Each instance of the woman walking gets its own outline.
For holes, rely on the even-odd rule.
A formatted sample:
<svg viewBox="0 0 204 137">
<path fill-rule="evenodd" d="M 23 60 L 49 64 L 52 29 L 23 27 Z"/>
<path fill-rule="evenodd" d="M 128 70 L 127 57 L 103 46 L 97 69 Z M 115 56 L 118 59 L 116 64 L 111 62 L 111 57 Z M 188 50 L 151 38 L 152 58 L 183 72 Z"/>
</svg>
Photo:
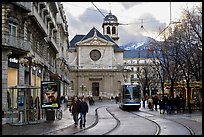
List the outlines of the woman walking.
<svg viewBox="0 0 204 137">
<path fill-rule="evenodd" d="M 71 110 L 72 114 L 75 126 L 76 128 L 78 126 L 78 122 L 79 108 L 80 103 L 78 98 L 79 97 L 75 96 L 72 102 L 70 108 L 70 112 Z"/>
</svg>

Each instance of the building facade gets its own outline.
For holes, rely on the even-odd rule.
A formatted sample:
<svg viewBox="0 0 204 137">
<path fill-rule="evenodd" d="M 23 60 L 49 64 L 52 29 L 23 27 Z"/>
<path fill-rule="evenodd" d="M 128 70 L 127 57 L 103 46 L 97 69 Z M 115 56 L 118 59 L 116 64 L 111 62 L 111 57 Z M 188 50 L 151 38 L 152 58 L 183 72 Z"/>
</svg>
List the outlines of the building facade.
<svg viewBox="0 0 204 137">
<path fill-rule="evenodd" d="M 160 66 L 153 63 L 153 59 L 149 58 L 124 58 L 125 82 L 131 82 L 140 83 L 142 88 L 143 95 L 152 95 L 157 94 L 157 92 L 161 90 L 161 86 L 160 79 L 158 75 L 158 71 L 160 70 Z"/>
<path fill-rule="evenodd" d="M 119 93 L 121 85 L 124 81 L 123 80 L 123 50 L 119 48 L 119 47 L 110 37 L 106 35 L 102 35 L 94 26 L 86 35 L 77 35 L 72 39 L 70 43 L 69 54 L 69 59 L 70 71 L 69 76 L 71 85 L 71 89 L 74 95 L 81 95 L 98 97 L 99 96 L 108 97 L 117 95 Z"/>
<path fill-rule="evenodd" d="M 61 95 L 67 95 L 68 85 L 69 87 L 69 81 L 67 77 L 68 69 L 67 46 L 69 42 L 68 35 L 68 27 L 62 4 L 59 2 L 3 2 L 2 5 L 2 110 L 5 111 L 8 109 L 7 95 L 9 87 L 20 85 L 30 85 L 40 87 L 41 85 L 41 81 L 59 80 L 61 83 Z M 40 93 L 36 93 L 38 94 L 32 95 L 34 99 L 40 96 Z M 17 95 L 13 95 L 16 96 L 17 99 Z"/>
</svg>

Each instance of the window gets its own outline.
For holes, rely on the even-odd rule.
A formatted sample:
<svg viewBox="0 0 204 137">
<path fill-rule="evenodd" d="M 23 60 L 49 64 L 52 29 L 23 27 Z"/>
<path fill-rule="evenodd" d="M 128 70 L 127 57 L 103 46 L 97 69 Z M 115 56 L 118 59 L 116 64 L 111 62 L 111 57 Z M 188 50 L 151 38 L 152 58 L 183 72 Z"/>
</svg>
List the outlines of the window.
<svg viewBox="0 0 204 137">
<path fill-rule="evenodd" d="M 145 59 L 144 63 L 147 64 L 147 61 Z"/>
<path fill-rule="evenodd" d="M 110 27 L 107 27 L 107 34 L 111 34 L 110 31 Z"/>
<path fill-rule="evenodd" d="M 17 26 L 19 23 L 17 18 L 12 16 L 11 16 L 8 18 L 9 22 L 9 35 L 16 37 L 17 37 Z"/>
<path fill-rule="evenodd" d="M 134 71 L 134 68 L 132 66 L 131 71 Z"/>
<path fill-rule="evenodd" d="M 15 47 L 19 46 L 16 44 L 18 43 L 17 38 L 17 26 L 13 23 L 9 23 L 9 45 L 11 45 Z"/>
<path fill-rule="evenodd" d="M 15 24 L 11 23 L 9 23 L 9 35 L 16 37 L 17 37 L 17 26 Z"/>
<path fill-rule="evenodd" d="M 112 34 L 116 34 L 116 28 L 114 26 L 112 29 Z"/>
</svg>

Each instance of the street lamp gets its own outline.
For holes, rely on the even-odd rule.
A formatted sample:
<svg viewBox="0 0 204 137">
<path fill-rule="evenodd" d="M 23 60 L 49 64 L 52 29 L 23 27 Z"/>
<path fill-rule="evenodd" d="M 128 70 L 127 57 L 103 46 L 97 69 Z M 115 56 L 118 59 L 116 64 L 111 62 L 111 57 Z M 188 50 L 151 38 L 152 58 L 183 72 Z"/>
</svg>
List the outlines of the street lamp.
<svg viewBox="0 0 204 137">
<path fill-rule="evenodd" d="M 83 91 L 85 90 L 86 86 L 82 84 L 81 87 L 80 85 L 82 95 L 84 95 Z"/>
<path fill-rule="evenodd" d="M 28 67 L 29 76 L 28 77 L 28 85 L 29 89 L 27 90 L 29 90 L 26 95 L 27 96 L 27 100 L 29 105 L 28 110 L 29 114 L 28 112 L 28 120 L 32 119 L 31 118 L 30 115 L 31 117 L 31 113 L 32 105 L 33 105 L 32 102 L 33 100 L 31 98 L 31 93 L 30 89 L 31 91 L 30 87 L 32 86 L 32 65 L 34 68 L 33 67 L 34 71 L 36 68 L 35 68 L 36 66 L 35 65 L 41 64 L 40 61 L 34 58 L 35 56 L 30 52 L 29 52 L 26 57 L 20 59 L 19 62 L 22 66 L 27 67 Z M 39 72 L 41 73 L 41 69 Z"/>
<path fill-rule="evenodd" d="M 31 70 L 32 68 L 32 64 L 33 62 L 32 61 L 34 57 L 34 55 L 33 54 L 29 52 L 26 57 L 23 58 L 19 60 L 19 63 L 23 66 L 27 66 L 29 70 L 29 80 L 28 84 L 31 85 L 32 74 Z"/>
</svg>

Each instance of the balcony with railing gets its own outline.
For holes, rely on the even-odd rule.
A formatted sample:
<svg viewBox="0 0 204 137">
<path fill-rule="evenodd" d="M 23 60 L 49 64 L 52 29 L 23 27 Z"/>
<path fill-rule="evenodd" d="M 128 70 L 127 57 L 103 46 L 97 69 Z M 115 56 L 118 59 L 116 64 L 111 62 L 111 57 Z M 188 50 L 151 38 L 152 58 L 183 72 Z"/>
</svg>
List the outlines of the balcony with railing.
<svg viewBox="0 0 204 137">
<path fill-rule="evenodd" d="M 50 44 L 52 46 L 56 53 L 59 53 L 59 50 L 57 45 L 53 37 L 49 36 L 47 36 L 46 39 Z"/>
<path fill-rule="evenodd" d="M 46 28 L 46 25 L 41 17 L 38 12 L 36 8 L 36 7 L 33 6 L 32 8 L 32 12 L 30 13 L 29 14 L 29 15 L 34 17 L 34 18 L 38 23 L 40 27 L 41 29 L 42 27 L 42 29 L 46 35 L 48 35 L 47 31 L 48 32 L 47 26 Z"/>
<path fill-rule="evenodd" d="M 15 48 L 13 49 L 18 49 L 28 52 L 31 50 L 31 42 L 27 40 L 26 40 L 22 37 L 23 38 L 17 37 L 16 37 L 9 35 L 2 35 L 2 46 L 6 47 Z"/>
</svg>

